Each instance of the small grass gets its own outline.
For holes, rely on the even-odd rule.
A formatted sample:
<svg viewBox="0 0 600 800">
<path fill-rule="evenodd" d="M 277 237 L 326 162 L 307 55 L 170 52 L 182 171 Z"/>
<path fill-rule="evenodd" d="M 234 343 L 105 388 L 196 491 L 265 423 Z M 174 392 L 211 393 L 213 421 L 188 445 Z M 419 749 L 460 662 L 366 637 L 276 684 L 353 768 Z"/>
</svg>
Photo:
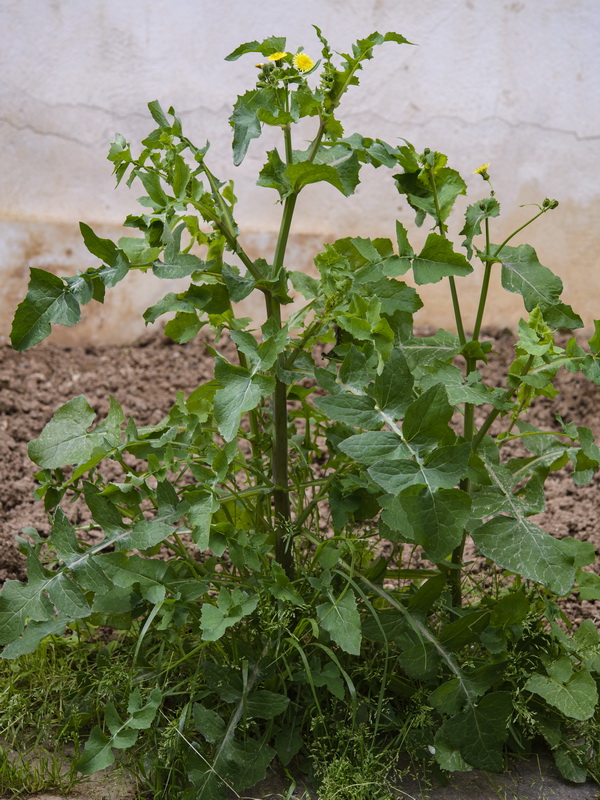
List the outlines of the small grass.
<svg viewBox="0 0 600 800">
<path fill-rule="evenodd" d="M 25 753 L 6 750 L 0 746 L 0 794 L 16 798 L 40 792 L 55 792 L 62 795 L 70 793 L 75 786 L 83 781 L 74 768 L 72 759 L 67 759 L 59 753 L 40 748 Z"/>
<path fill-rule="evenodd" d="M 74 769 L 81 750 L 80 737 L 99 719 L 106 700 L 119 694 L 125 677 L 120 673 L 120 660 L 110 658 L 105 654 L 106 646 L 99 642 L 86 642 L 76 636 L 46 638 L 33 654 L 24 655 L 15 660 L 0 660 L 0 794 L 16 797 L 43 791 L 67 794 L 78 784 L 88 779 Z"/>
</svg>

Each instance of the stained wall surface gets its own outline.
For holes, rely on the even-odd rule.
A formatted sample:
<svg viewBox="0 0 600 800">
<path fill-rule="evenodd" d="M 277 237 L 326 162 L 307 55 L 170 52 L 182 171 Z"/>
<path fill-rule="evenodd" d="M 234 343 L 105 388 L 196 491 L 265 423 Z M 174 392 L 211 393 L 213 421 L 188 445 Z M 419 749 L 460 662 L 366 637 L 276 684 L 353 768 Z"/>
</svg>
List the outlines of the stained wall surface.
<svg viewBox="0 0 600 800">
<path fill-rule="evenodd" d="M 305 0 L 301 3 L 282 0 L 208 2 L 204 0 L 0 0 L 0 138 L 2 162 L 0 173 L 0 334 L 7 335 L 14 308 L 26 291 L 29 267 L 43 267 L 65 276 L 95 264 L 81 243 L 77 222 L 84 220 L 102 235 L 122 236 L 121 221 L 136 209 L 139 190 L 115 189 L 106 153 L 116 131 L 135 144 L 153 128 L 145 103 L 154 99 L 175 107 L 190 138 L 199 143 L 211 140 L 211 167 L 218 176 L 235 178 L 239 221 L 249 254 L 271 259 L 281 210 L 274 191 L 254 186 L 267 147 L 278 144 L 275 130 L 252 144 L 243 165 L 232 167 L 229 116 L 234 98 L 253 84 L 256 72 L 252 55 L 231 63 L 222 59 L 241 42 L 286 34 L 290 51 L 301 45 L 316 58 L 320 47 L 310 24 L 321 26 L 336 51 L 348 51 L 352 41 L 374 31 L 396 30 L 417 45 L 383 44 L 360 75 L 361 85 L 350 90 L 340 112 L 347 134 L 355 131 L 394 143 L 405 137 L 420 150 L 427 147 L 448 153 L 449 163 L 467 177 L 471 202 L 485 194 L 482 180 L 471 172 L 482 162 L 491 162 L 490 173 L 504 214 L 494 225 L 493 238 L 498 242 L 526 220 L 532 209 L 518 206 L 557 197 L 561 206 L 513 241 L 532 243 L 542 261 L 560 275 L 565 285 L 564 299 L 575 306 L 589 327 L 600 314 L 600 228 L 598 218 L 600 155 L 600 4 L 595 0 L 456 0 Z M 365 168 L 357 193 L 347 200 L 332 187 L 307 187 L 300 198 L 286 266 L 309 270 L 321 244 L 345 236 L 394 236 L 396 218 L 412 229 L 414 216 L 388 175 Z M 134 275 L 109 292 L 104 306 L 86 306 L 83 325 L 53 333 L 53 341 L 129 342 L 145 330 L 140 313 L 176 285 L 145 275 Z M 427 303 L 420 324 L 453 326 L 446 282 L 422 290 Z M 514 326 L 523 313 L 520 296 L 502 293 L 496 275 L 492 283 L 492 324 Z M 461 296 L 467 321 L 474 317 L 480 278 L 479 270 Z M 416 246 L 425 239 L 426 228 L 410 234 Z M 262 310 L 251 305 L 244 309 L 258 316 Z"/>
</svg>

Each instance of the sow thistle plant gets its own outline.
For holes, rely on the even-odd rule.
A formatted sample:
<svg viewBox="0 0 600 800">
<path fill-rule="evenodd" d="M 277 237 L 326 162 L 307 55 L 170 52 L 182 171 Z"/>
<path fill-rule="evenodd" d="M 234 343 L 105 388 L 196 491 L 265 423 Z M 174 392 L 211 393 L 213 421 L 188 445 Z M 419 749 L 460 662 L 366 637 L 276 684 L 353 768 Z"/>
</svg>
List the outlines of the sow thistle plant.
<svg viewBox="0 0 600 800">
<path fill-rule="evenodd" d="M 31 654 L 47 636 L 90 636 L 98 626 L 109 626 L 130 653 L 130 684 L 122 704 L 110 701 L 90 734 L 77 766 L 84 775 L 106 768 L 123 749 L 143 753 L 145 779 L 161 797 L 219 798 L 229 787 L 239 791 L 263 778 L 269 765 L 306 769 L 310 752 L 341 763 L 357 762 L 348 742 L 368 742 L 366 763 L 382 768 L 375 754 L 397 752 L 399 744 L 440 770 L 503 769 L 506 749 L 526 753 L 536 736 L 546 740 L 563 775 L 574 782 L 598 773 L 600 636 L 590 620 L 573 629 L 558 601 L 576 590 L 581 598 L 600 599 L 600 578 L 584 568 L 595 560 L 593 545 L 569 537 L 558 541 L 529 519 L 545 507 L 544 483 L 550 472 L 570 466 L 575 484 L 588 484 L 600 466 L 600 451 L 589 429 L 559 419 L 555 430 L 540 430 L 526 420 L 527 408 L 540 396 L 553 398 L 558 370 L 579 371 L 600 386 L 600 322 L 586 350 L 573 337 L 560 347 L 554 333 L 582 327 L 582 320 L 561 298 L 562 284 L 527 244 L 511 245 L 515 234 L 557 206 L 547 198 L 517 230 L 497 244 L 491 235 L 500 211 L 486 164 L 477 169 L 489 194 L 468 206 L 458 246 L 448 238 L 448 219 L 467 184 L 442 153 L 346 133 L 336 113 L 376 45 L 410 43 L 398 33 L 372 34 L 339 56 L 316 27 L 322 50 L 319 62 L 277 37 L 241 45 L 227 60 L 258 53 L 263 60 L 249 71 L 257 81 L 232 107 L 233 162 L 239 165 L 266 125 L 281 130 L 282 146 L 268 152 L 257 183 L 276 192 L 283 211 L 274 255 L 251 259 L 236 221 L 234 185 L 211 172 L 209 148 L 190 142 L 175 111 L 148 104 L 155 126 L 137 151 L 119 134 L 108 152 L 118 182 L 143 184 L 142 208 L 124 221 L 137 235 L 112 242 L 80 223 L 85 245 L 102 263 L 66 279 L 32 268 L 28 292 L 16 312 L 11 337 L 17 351 L 45 340 L 54 324 L 75 325 L 81 308 L 137 269 L 165 279 L 190 278 L 188 289 L 166 295 L 143 314 L 148 324 L 169 313 L 165 334 L 182 345 L 209 328 L 215 377 L 176 401 L 160 424 L 139 428 L 112 397 L 109 414 L 101 421 L 83 395 L 62 405 L 28 449 L 52 527 L 47 537 L 28 527 L 19 542 L 28 564 L 29 582 L 8 581 L 0 594 L 0 635 L 5 660 Z M 297 200 L 307 186 L 324 182 L 352 196 L 364 165 L 380 169 L 430 231 L 421 250 L 415 252 L 403 221 L 395 221 L 395 239 L 346 237 L 327 245 L 315 258 L 319 278 L 292 270 L 286 252 Z M 493 358 L 492 342 L 481 338 L 491 273 L 525 305 L 512 364 L 501 388 L 487 385 L 477 367 Z M 413 314 L 423 306 L 417 288 L 444 280 L 448 285 L 456 329 L 421 337 L 413 331 Z M 476 319 L 463 318 L 457 285 L 475 269 L 483 271 Z M 496 576 L 489 590 L 463 567 L 466 541 L 472 542 Z M 265 298 L 265 324 L 236 316 L 236 304 L 254 292 Z M 314 118 L 314 137 L 303 150 L 293 141 L 294 126 L 305 117 Z M 86 503 L 89 523 L 76 524 L 68 508 L 74 498 Z M 413 568 L 401 556 L 418 547 L 427 559 Z M 299 310 L 284 314 L 293 294 L 305 298 Z M 315 774 L 334 773 L 321 762 Z"/>
</svg>

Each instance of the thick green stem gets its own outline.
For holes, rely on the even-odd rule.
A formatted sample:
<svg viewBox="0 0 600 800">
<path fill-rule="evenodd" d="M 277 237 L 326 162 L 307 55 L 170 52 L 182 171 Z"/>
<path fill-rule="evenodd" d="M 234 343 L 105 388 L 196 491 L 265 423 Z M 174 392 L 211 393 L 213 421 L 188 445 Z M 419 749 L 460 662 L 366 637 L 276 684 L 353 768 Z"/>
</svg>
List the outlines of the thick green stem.
<svg viewBox="0 0 600 800">
<path fill-rule="evenodd" d="M 466 343 L 466 338 L 463 325 L 459 301 L 454 276 L 449 276 L 449 281 L 453 306 L 455 321 L 460 342 L 463 347 Z"/>
<path fill-rule="evenodd" d="M 275 549 L 275 556 L 289 577 L 293 576 L 293 559 L 291 545 L 291 506 L 289 496 L 288 461 L 288 444 L 287 387 L 277 374 L 275 389 L 272 399 L 273 431 L 272 461 L 273 493 L 276 538 Z M 286 198 L 273 263 L 273 279 L 279 279 L 282 271 L 297 196 L 296 192 Z M 276 295 L 266 296 L 268 316 L 281 328 L 281 303 Z M 289 128 L 284 129 L 286 152 L 288 159 L 292 157 L 291 137 Z M 285 364 L 285 356 L 282 352 L 278 359 L 278 365 L 283 368 Z"/>
<path fill-rule="evenodd" d="M 455 568 L 449 572 L 449 580 L 453 605 L 457 607 L 462 606 L 462 563 L 467 534 L 464 530 L 460 544 L 452 551 L 451 562 Z M 472 340 L 477 341 L 480 334 L 489 286 L 492 264 L 486 260 L 484 275 Z M 464 438 L 468 441 L 472 441 L 474 433 L 474 405 L 466 402 L 464 414 Z M 469 375 L 476 367 L 476 359 L 472 357 L 466 357 L 466 374 Z M 485 221 L 486 235 L 486 256 L 489 256 L 490 245 L 489 232 L 489 222 L 487 217 Z M 468 493 L 472 490 L 469 479 L 463 479 L 460 484 L 460 488 Z"/>
<path fill-rule="evenodd" d="M 466 339 L 458 295 L 454 276 L 449 276 L 449 281 L 456 327 L 460 342 L 463 348 L 466 344 Z M 462 572 L 460 568 L 448 570 L 448 579 L 453 605 L 460 606 L 462 602 L 461 591 L 461 580 Z M 430 174 L 438 227 L 441 236 L 446 237 L 445 229 L 441 217 L 441 212 L 433 169 L 432 167 Z M 470 440 L 473 434 L 474 408 L 472 404 L 465 404 L 464 419 L 464 433 L 465 439 Z M 466 538 L 466 531 L 462 539 L 461 545 L 454 550 L 451 557 L 452 563 L 460 565 L 462 561 L 462 555 Z M 473 369 L 473 359 L 466 357 L 466 375 Z M 460 485 L 461 490 L 469 492 L 469 479 L 464 479 Z"/>
<path fill-rule="evenodd" d="M 293 576 L 293 560 L 291 546 L 291 506 L 289 496 L 288 463 L 288 445 L 287 386 L 277 375 L 276 386 L 272 397 L 273 411 L 273 433 L 272 472 L 274 488 L 273 494 L 276 536 L 275 557 L 289 576 Z M 273 278 L 280 281 L 290 231 L 298 193 L 293 193 L 286 198 L 273 262 Z M 266 295 L 267 315 L 281 327 L 281 303 L 275 295 Z M 310 149 L 308 159 L 311 163 L 316 156 L 324 134 L 325 127 L 322 120 Z M 289 165 L 293 160 L 293 153 L 290 128 L 285 126 L 284 133 L 286 160 Z M 285 354 L 279 354 L 278 365 L 283 369 L 286 365 Z"/>
</svg>

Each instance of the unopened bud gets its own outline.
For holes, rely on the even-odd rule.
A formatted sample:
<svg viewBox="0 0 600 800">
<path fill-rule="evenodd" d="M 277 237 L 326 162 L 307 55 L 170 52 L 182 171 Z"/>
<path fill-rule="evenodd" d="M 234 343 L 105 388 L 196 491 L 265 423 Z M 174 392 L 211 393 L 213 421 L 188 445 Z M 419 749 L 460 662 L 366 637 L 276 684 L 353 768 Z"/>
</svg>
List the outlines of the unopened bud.
<svg viewBox="0 0 600 800">
<path fill-rule="evenodd" d="M 559 204 L 558 200 L 553 199 L 545 198 L 542 205 L 543 208 L 551 210 L 556 208 Z"/>
</svg>

